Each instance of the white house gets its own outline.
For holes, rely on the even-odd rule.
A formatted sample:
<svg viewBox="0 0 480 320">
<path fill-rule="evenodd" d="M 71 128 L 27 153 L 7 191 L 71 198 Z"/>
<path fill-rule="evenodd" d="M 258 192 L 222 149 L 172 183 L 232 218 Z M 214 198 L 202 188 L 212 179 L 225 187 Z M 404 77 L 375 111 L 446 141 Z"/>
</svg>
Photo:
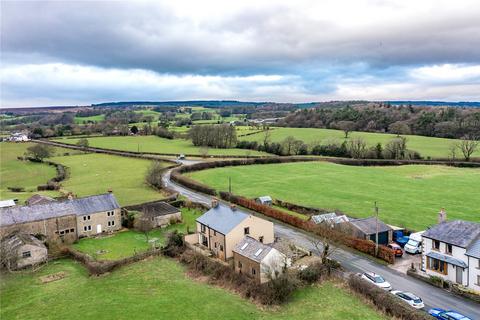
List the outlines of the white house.
<svg viewBox="0 0 480 320">
<path fill-rule="evenodd" d="M 10 141 L 15 142 L 22 142 L 29 141 L 28 135 L 24 133 L 16 132 L 17 133 L 12 133 L 9 138 Z"/>
<path fill-rule="evenodd" d="M 480 293 L 480 224 L 461 220 L 455 220 L 442 222 L 424 232 L 422 236 L 422 268 L 428 275 L 441 277 L 445 280 L 465 286 Z"/>
</svg>

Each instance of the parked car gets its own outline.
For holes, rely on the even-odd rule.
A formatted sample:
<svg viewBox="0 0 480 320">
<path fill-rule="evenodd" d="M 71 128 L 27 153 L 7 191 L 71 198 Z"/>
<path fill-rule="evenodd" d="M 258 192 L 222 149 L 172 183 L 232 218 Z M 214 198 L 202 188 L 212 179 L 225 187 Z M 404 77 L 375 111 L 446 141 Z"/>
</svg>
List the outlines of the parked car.
<svg viewBox="0 0 480 320">
<path fill-rule="evenodd" d="M 394 250 L 396 258 L 397 257 L 402 257 L 403 255 L 403 251 L 401 247 L 396 243 L 391 243 L 387 245 L 387 247 L 393 250 Z"/>
<path fill-rule="evenodd" d="M 421 298 L 420 298 L 412 293 L 409 292 L 397 291 L 398 290 L 390 292 L 407 303 L 411 306 L 416 309 L 420 309 L 424 308 L 424 304 Z"/>
<path fill-rule="evenodd" d="M 400 247 L 401 245 L 402 249 L 409 240 L 409 236 L 404 235 L 402 230 L 395 230 L 393 233 L 393 241 L 395 241 Z"/>
<path fill-rule="evenodd" d="M 472 320 L 472 319 L 459 313 L 459 312 L 452 310 L 446 310 L 439 308 L 433 308 L 428 311 L 430 315 L 437 319 L 448 320 Z"/>
<path fill-rule="evenodd" d="M 180 154 L 177 158 L 177 160 L 185 160 L 186 158 L 184 154 Z"/>
<path fill-rule="evenodd" d="M 381 276 L 372 272 L 366 272 L 362 274 L 361 273 L 361 278 L 385 290 L 390 291 L 392 288 L 389 282 L 388 282 Z"/>
<path fill-rule="evenodd" d="M 419 232 L 411 234 L 407 243 L 404 248 L 405 252 L 413 254 L 421 253 L 422 251 L 422 235 L 424 231 L 420 232 Z"/>
</svg>

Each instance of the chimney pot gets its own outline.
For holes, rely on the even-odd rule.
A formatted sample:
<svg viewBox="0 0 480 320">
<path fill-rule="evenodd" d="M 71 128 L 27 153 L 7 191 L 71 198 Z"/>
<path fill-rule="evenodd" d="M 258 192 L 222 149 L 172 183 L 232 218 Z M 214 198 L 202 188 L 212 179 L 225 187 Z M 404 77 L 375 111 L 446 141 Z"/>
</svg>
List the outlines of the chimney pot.
<svg viewBox="0 0 480 320">
<path fill-rule="evenodd" d="M 447 219 L 447 214 L 444 208 L 441 208 L 441 209 L 438 215 L 438 223 L 442 223 L 446 221 Z"/>
<path fill-rule="evenodd" d="M 212 198 L 211 204 L 212 208 L 216 208 L 218 205 L 218 199 L 214 198 Z"/>
</svg>

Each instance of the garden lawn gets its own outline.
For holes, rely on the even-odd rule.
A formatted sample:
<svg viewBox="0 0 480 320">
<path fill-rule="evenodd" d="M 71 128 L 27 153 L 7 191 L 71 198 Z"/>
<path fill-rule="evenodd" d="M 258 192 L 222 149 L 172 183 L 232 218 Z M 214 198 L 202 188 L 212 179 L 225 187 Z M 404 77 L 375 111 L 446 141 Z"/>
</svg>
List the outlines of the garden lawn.
<svg viewBox="0 0 480 320">
<path fill-rule="evenodd" d="M 45 184 L 52 178 L 56 176 L 56 169 L 52 166 L 40 163 L 35 163 L 28 161 L 21 161 L 16 158 L 19 156 L 23 156 L 27 148 L 33 145 L 33 143 L 20 143 L 0 142 L 0 200 L 13 199 L 18 199 L 20 204 L 35 193 L 53 196 L 58 195 L 56 191 L 41 192 L 37 192 L 37 186 Z M 7 187 L 21 187 L 25 188 L 25 192 L 11 192 Z"/>
<path fill-rule="evenodd" d="M 302 205 L 332 210 L 338 209 L 354 217 L 367 217 L 373 215 L 374 201 L 377 201 L 380 209 L 380 219 L 390 224 L 407 227 L 416 230 L 421 230 L 436 223 L 439 209 L 445 206 L 449 219 L 461 219 L 480 222 L 480 216 L 478 212 L 480 205 L 480 169 L 458 168 L 443 166 L 415 165 L 391 167 L 365 167 L 341 165 L 325 162 L 307 162 L 305 163 L 295 163 L 243 166 L 219 168 L 195 172 L 187 174 L 192 178 L 219 190 L 228 190 L 228 178 L 231 177 L 233 193 L 252 198 L 265 195 Z"/>
<path fill-rule="evenodd" d="M 193 145 L 190 140 L 178 139 L 171 140 L 162 138 L 155 136 L 112 136 L 108 137 L 96 137 L 88 139 L 90 146 L 107 149 L 113 149 L 127 151 L 134 151 L 173 154 L 184 154 L 201 155 L 200 148 Z M 244 156 L 248 154 L 253 155 L 268 155 L 265 153 L 256 151 L 239 149 L 222 149 L 208 148 L 208 155 L 226 155 L 224 156 L 237 155 Z M 76 144 L 77 139 L 57 139 L 56 141 L 71 144 Z"/>
<path fill-rule="evenodd" d="M 115 260 L 131 256 L 139 252 L 146 251 L 154 242 L 161 245 L 165 243 L 167 233 L 171 231 L 176 230 L 183 233 L 187 233 L 187 228 L 191 231 L 195 230 L 195 219 L 201 215 L 202 211 L 195 209 L 181 208 L 183 222 L 164 228 L 159 228 L 152 230 L 149 234 L 149 240 L 152 243 L 146 243 L 146 238 L 144 234 L 133 230 L 124 231 L 116 233 L 110 236 L 95 238 L 87 238 L 81 239 L 73 245 L 74 248 L 88 254 L 93 258 L 100 260 Z"/>
<path fill-rule="evenodd" d="M 302 141 L 309 145 L 318 144 L 328 139 L 335 139 L 344 140 L 344 132 L 340 130 L 307 128 L 272 128 L 270 142 L 280 142 L 290 135 Z M 407 148 L 419 152 L 423 157 L 442 158 L 449 158 L 449 148 L 459 140 L 451 139 L 439 138 L 411 135 L 406 135 L 407 141 Z M 391 134 L 360 132 L 353 132 L 349 134 L 349 139 L 357 137 L 362 137 L 366 141 L 368 145 L 373 146 L 380 142 L 384 146 L 397 135 Z M 257 134 L 241 137 L 238 138 L 241 140 L 263 142 L 265 134 L 261 132 Z M 472 155 L 475 157 L 480 157 L 480 148 Z M 457 151 L 457 157 L 462 158 L 461 153 Z"/>
<path fill-rule="evenodd" d="M 385 319 L 372 308 L 364 304 L 354 295 L 330 282 L 300 290 L 295 293 L 291 302 L 273 311 L 269 309 L 263 310 L 239 296 L 219 288 L 195 281 L 186 276 L 184 267 L 174 260 L 161 257 L 156 257 L 123 267 L 101 277 L 89 277 L 84 267 L 77 262 L 65 259 L 52 262 L 35 273 L 22 273 L 2 275 L 0 299 L 1 303 L 0 319 L 116 319 L 184 319 L 189 320 L 236 319 L 289 319 L 293 320 L 314 319 L 342 320 L 347 319 Z M 40 277 L 64 271 L 66 278 L 48 283 L 42 283 Z"/>
<path fill-rule="evenodd" d="M 152 161 L 104 154 L 95 154 L 82 154 L 67 156 L 63 156 L 50 158 L 51 161 L 61 164 L 69 168 L 69 177 L 61 183 L 62 190 L 72 192 L 79 197 L 97 194 L 105 193 L 109 190 L 112 190 L 121 206 L 136 204 L 161 199 L 164 195 L 150 187 L 145 182 L 145 175 Z"/>
</svg>

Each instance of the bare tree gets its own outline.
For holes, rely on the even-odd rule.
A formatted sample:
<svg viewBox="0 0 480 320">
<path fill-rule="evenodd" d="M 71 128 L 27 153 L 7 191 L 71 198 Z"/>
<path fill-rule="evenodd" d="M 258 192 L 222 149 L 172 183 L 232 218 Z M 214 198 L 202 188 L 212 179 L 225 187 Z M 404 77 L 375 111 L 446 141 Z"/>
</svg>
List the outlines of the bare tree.
<svg viewBox="0 0 480 320">
<path fill-rule="evenodd" d="M 454 161 L 456 160 L 456 156 L 458 148 L 458 145 L 456 143 L 452 143 L 449 147 L 449 154 L 452 161 Z"/>
<path fill-rule="evenodd" d="M 350 154 L 353 158 L 357 159 L 364 158 L 366 154 L 367 150 L 367 144 L 365 140 L 362 138 L 358 137 L 350 140 L 347 147 Z"/>
<path fill-rule="evenodd" d="M 267 128 L 264 132 L 263 144 L 265 148 L 270 141 L 271 137 L 271 132 L 269 128 Z"/>
<path fill-rule="evenodd" d="M 283 150 L 286 155 L 290 155 L 292 151 L 293 146 L 296 140 L 295 139 L 293 136 L 287 136 L 282 142 L 282 144 Z"/>
<path fill-rule="evenodd" d="M 340 121 L 335 125 L 341 130 L 343 130 L 345 135 L 345 139 L 347 139 L 350 132 L 354 130 L 355 128 L 355 122 L 351 121 Z"/>
<path fill-rule="evenodd" d="M 398 137 L 391 139 L 386 145 L 384 150 L 383 151 L 384 158 L 389 159 L 403 159 L 406 157 L 407 153 L 407 140 L 405 137 L 399 136 Z"/>
<path fill-rule="evenodd" d="M 462 137 L 458 143 L 457 145 L 458 147 L 461 151 L 465 159 L 465 161 L 469 161 L 471 157 L 472 154 L 476 151 L 479 144 L 479 142 L 476 138 L 476 137 L 471 136 L 467 135 L 463 137 Z"/>
<path fill-rule="evenodd" d="M 153 223 L 149 218 L 144 215 L 146 214 L 142 214 L 135 218 L 135 229 L 138 231 L 143 233 L 146 239 L 147 244 L 149 241 L 149 232 L 154 228 Z"/>
<path fill-rule="evenodd" d="M 335 231 L 331 228 L 325 224 L 319 224 L 315 226 L 313 231 L 316 236 L 311 238 L 310 241 L 316 252 L 320 255 L 322 263 L 325 264 L 329 256 L 333 254 L 338 248 L 338 246 L 333 246 L 333 243 L 338 242 L 337 235 L 338 237 L 339 232 Z"/>
</svg>

